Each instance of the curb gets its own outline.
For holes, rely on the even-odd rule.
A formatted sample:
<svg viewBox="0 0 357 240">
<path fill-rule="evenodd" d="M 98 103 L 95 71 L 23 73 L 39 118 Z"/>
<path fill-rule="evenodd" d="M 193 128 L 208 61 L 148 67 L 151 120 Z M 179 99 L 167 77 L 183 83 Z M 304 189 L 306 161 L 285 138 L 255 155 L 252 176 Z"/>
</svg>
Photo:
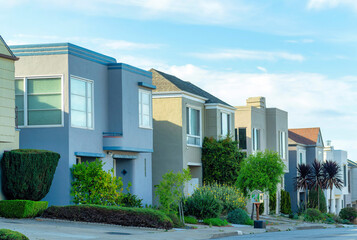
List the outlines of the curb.
<svg viewBox="0 0 357 240">
<path fill-rule="evenodd" d="M 234 232 L 230 232 L 222 233 L 212 234 L 210 238 L 208 239 L 214 239 L 226 237 L 236 236 L 243 235 L 243 232 L 241 231 L 238 231 Z"/>
<path fill-rule="evenodd" d="M 325 226 L 321 226 L 317 225 L 318 226 L 299 226 L 294 229 L 299 230 L 305 230 L 320 229 L 326 229 L 326 228 Z"/>
</svg>

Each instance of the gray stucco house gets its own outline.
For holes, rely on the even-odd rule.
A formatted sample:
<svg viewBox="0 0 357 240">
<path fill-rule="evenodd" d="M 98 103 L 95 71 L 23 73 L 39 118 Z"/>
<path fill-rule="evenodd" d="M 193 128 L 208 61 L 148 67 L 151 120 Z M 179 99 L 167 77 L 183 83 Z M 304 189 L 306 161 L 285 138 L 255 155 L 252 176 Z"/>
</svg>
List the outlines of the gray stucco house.
<svg viewBox="0 0 357 240">
<path fill-rule="evenodd" d="M 316 158 L 319 162 L 323 162 L 324 145 L 320 128 L 316 127 L 317 128 L 309 128 L 289 129 L 289 149 L 289 173 L 285 175 L 286 190 L 290 193 L 292 210 L 293 212 L 297 212 L 300 205 L 304 204 L 305 194 L 306 194 L 304 190 L 296 190 L 294 180 L 297 176 L 297 168 L 298 164 L 307 164 L 311 165 Z"/>
<path fill-rule="evenodd" d="M 158 88 L 153 91 L 154 144 L 153 163 L 153 184 L 156 185 L 160 183 L 162 175 L 170 171 L 177 172 L 187 168 L 191 170 L 192 179 L 185 189 L 186 193 L 192 193 L 195 187 L 202 183 L 202 165 L 201 158 L 203 137 L 213 137 L 217 139 L 228 136 L 234 137 L 234 124 L 235 108 L 193 84 L 157 70 L 151 69 L 153 76 L 153 84 Z"/>
<path fill-rule="evenodd" d="M 76 163 L 86 161 L 92 161 L 98 158 L 104 160 L 106 169 L 114 168 L 115 175 L 123 178 L 125 188 L 129 181 L 133 184 L 131 192 L 144 199 L 144 203 L 151 204 L 152 198 L 152 178 L 151 163 L 153 147 L 152 112 L 151 90 L 156 88 L 152 84 L 152 73 L 123 63 L 117 63 L 114 58 L 68 43 L 53 44 L 21 45 L 11 47 L 12 51 L 22 58 L 15 64 L 16 88 L 16 104 L 18 111 L 20 134 L 20 148 L 45 149 L 61 153 L 61 158 L 55 174 L 51 190 L 44 200 L 48 200 L 52 205 L 65 205 L 70 203 L 71 174 L 69 169 Z"/>
</svg>

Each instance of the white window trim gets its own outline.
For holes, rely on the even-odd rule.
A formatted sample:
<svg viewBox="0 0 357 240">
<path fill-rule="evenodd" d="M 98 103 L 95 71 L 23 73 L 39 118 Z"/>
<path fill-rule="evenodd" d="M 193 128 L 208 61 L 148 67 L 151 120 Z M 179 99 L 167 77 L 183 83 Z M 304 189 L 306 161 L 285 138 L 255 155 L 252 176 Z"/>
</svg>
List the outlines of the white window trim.
<svg viewBox="0 0 357 240">
<path fill-rule="evenodd" d="M 24 95 L 24 110 L 23 108 L 24 114 L 24 125 L 19 125 L 18 128 L 47 128 L 60 127 L 64 127 L 64 80 L 63 82 L 64 77 L 63 74 L 53 74 L 49 75 L 37 75 L 17 76 L 16 75 L 15 80 L 23 80 Z M 60 78 L 61 80 L 61 124 L 43 125 L 28 125 L 28 112 L 27 99 L 28 95 L 27 90 L 27 80 L 30 79 L 41 79 L 52 78 Z"/>
<path fill-rule="evenodd" d="M 70 115 L 69 120 L 71 123 L 71 124 L 70 124 L 72 128 L 76 128 L 90 130 L 94 130 L 95 128 L 95 122 L 94 103 L 95 103 L 94 98 L 94 81 L 92 80 L 81 77 L 74 75 L 70 75 L 69 82 L 69 93 L 70 101 L 69 105 Z M 72 125 L 72 107 L 71 108 L 72 99 L 71 95 L 72 97 L 71 81 L 72 77 L 82 81 L 88 82 L 92 83 L 92 94 L 91 92 L 92 99 L 92 126 L 91 128 L 87 127 L 83 127 L 75 126 Z M 87 101 L 87 96 L 86 98 L 86 103 Z M 87 116 L 87 111 L 86 113 L 86 118 Z"/>
<path fill-rule="evenodd" d="M 186 104 L 185 112 L 187 113 L 186 108 L 191 108 L 197 110 L 199 110 L 200 122 L 200 135 L 198 136 L 187 134 L 187 126 L 189 126 L 189 124 L 190 123 L 186 122 L 186 127 L 185 131 L 186 135 L 186 145 L 192 147 L 196 147 L 201 148 L 202 146 L 202 121 L 203 123 L 202 114 L 202 107 L 197 106 L 188 104 Z M 200 141 L 199 145 L 189 144 L 187 142 L 187 137 L 199 137 L 200 139 Z M 190 115 L 189 116 L 189 121 L 190 119 Z M 190 114 L 190 110 L 189 112 L 188 110 L 189 114 Z M 187 117 L 186 118 L 187 120 Z"/>
<path fill-rule="evenodd" d="M 306 150 L 302 149 L 298 149 L 300 150 L 297 150 L 297 158 L 296 165 L 298 166 L 300 163 L 300 155 L 301 153 L 303 157 L 302 160 L 302 164 L 306 164 Z"/>
<path fill-rule="evenodd" d="M 279 154 L 282 159 L 282 160 L 286 160 L 287 158 L 286 141 L 286 132 L 284 131 L 278 131 L 278 140 Z"/>
<path fill-rule="evenodd" d="M 221 128 L 220 135 L 223 137 L 225 137 L 222 132 L 222 128 L 223 122 L 222 123 L 223 117 L 222 119 L 223 114 L 227 114 L 227 116 L 229 119 L 228 131 L 228 135 L 231 136 L 232 134 L 232 126 L 231 128 L 232 122 L 232 115 L 231 113 L 227 111 L 221 110 L 220 113 L 220 124 Z"/>
<path fill-rule="evenodd" d="M 152 91 L 147 90 L 140 88 L 139 87 L 138 96 L 138 108 L 139 124 L 139 128 L 147 129 L 152 130 L 153 128 L 153 121 L 152 104 Z M 147 126 L 141 125 L 141 117 L 140 110 L 141 106 L 140 99 L 141 92 L 149 93 L 149 99 L 150 104 L 149 108 L 150 114 L 149 119 L 149 125 L 151 126 Z"/>
<path fill-rule="evenodd" d="M 259 128 L 252 128 L 252 134 L 251 132 L 252 136 L 251 135 L 252 143 L 252 152 L 255 153 L 258 151 L 261 151 L 261 129 Z M 258 144 L 258 140 L 257 143 L 257 149 L 254 149 L 254 139 L 255 141 L 254 134 L 254 130 L 258 130 L 259 132 L 259 144 Z M 258 145 L 259 145 L 259 150 L 258 148 Z"/>
</svg>

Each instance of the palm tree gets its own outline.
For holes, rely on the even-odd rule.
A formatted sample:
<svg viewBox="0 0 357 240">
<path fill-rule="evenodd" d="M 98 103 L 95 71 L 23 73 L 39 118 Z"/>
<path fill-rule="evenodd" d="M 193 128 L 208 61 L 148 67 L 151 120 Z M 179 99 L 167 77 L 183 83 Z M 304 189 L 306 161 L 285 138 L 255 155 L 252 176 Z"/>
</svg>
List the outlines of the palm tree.
<svg viewBox="0 0 357 240">
<path fill-rule="evenodd" d="M 328 188 L 330 189 L 330 198 L 329 209 L 329 213 L 331 213 L 331 212 L 332 190 L 334 186 L 339 189 L 341 189 L 343 186 L 343 182 L 341 178 L 339 173 L 340 171 L 340 167 L 336 162 L 327 160 L 322 166 L 323 166 L 324 180 L 324 185 Z"/>
<path fill-rule="evenodd" d="M 306 200 L 308 188 L 310 187 L 311 183 L 311 167 L 305 164 L 299 164 L 297 168 L 298 175 L 297 176 L 295 179 L 295 184 L 297 191 L 298 189 L 305 190 L 305 211 L 307 208 L 307 200 Z"/>
<path fill-rule="evenodd" d="M 323 189 L 325 188 L 324 183 L 324 175 L 323 168 L 321 163 L 315 159 L 312 165 L 311 170 L 311 188 L 315 189 L 317 191 L 318 203 L 318 208 L 320 211 L 320 206 L 319 189 Z"/>
</svg>

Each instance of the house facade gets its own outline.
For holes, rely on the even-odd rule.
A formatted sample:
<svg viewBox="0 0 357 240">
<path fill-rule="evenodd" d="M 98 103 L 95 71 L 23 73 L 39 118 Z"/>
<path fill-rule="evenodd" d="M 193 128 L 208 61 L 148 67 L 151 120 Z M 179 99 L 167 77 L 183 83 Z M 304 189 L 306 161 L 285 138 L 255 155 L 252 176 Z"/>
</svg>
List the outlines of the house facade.
<svg viewBox="0 0 357 240">
<path fill-rule="evenodd" d="M 350 199 L 351 203 L 346 205 L 349 207 L 353 207 L 357 209 L 357 164 L 355 161 L 349 160 L 348 161 L 348 180 L 349 184 L 348 186 L 348 190 L 350 194 Z"/>
<path fill-rule="evenodd" d="M 152 110 L 151 91 L 156 87 L 152 85 L 152 73 L 123 63 L 117 63 L 114 58 L 68 43 L 54 44 L 22 45 L 10 47 L 14 53 L 21 57 L 20 61 L 16 62 L 16 105 L 18 109 L 20 136 L 20 148 L 43 149 L 59 152 L 61 156 L 50 191 L 44 200 L 54 205 L 68 205 L 71 201 L 70 193 L 72 176 L 69 169 L 75 164 L 85 161 L 93 161 L 97 158 L 104 162 L 106 170 L 113 168 L 116 176 L 123 178 L 124 188 L 128 185 L 128 181 L 132 183 L 131 192 L 144 199 L 144 203 L 151 204 L 152 197 L 151 168 L 151 163 L 153 147 Z"/>
<path fill-rule="evenodd" d="M 348 166 L 347 151 L 341 150 L 337 150 L 331 145 L 331 141 L 327 141 L 327 144 L 324 149 L 324 162 L 329 161 L 335 161 L 340 168 L 340 172 L 339 176 L 342 180 L 342 188 L 340 189 L 333 187 L 332 192 L 328 189 L 324 191 L 326 200 L 326 206 L 329 207 L 331 202 L 331 212 L 338 215 L 341 209 L 351 204 L 351 197 L 349 189 L 349 175 Z"/>
<path fill-rule="evenodd" d="M 153 185 L 159 184 L 164 174 L 170 171 L 177 172 L 183 169 L 189 168 L 192 176 L 192 180 L 185 189 L 186 193 L 192 193 L 195 187 L 202 183 L 202 165 L 201 158 L 203 137 L 213 137 L 217 139 L 228 135 L 233 136 L 234 130 L 235 108 L 194 85 L 171 75 L 152 69 L 151 70 L 153 77 L 153 84 L 157 87 L 153 92 L 154 149 L 153 158 Z"/>
<path fill-rule="evenodd" d="M 286 174 L 289 170 L 289 156 L 287 151 L 288 147 L 288 114 L 286 111 L 276 108 L 266 108 L 266 101 L 264 97 L 251 97 L 246 100 L 246 106 L 237 106 L 235 113 L 235 137 L 239 143 L 239 147 L 249 155 L 259 151 L 265 151 L 266 149 L 278 152 L 281 158 L 286 165 L 285 170 Z M 279 184 L 277 194 L 277 204 L 276 213 L 279 213 L 280 205 L 280 189 L 284 189 L 284 177 L 281 184 Z M 267 214 L 269 209 L 269 201 L 268 194 L 265 194 L 265 214 Z"/>
<path fill-rule="evenodd" d="M 286 189 L 290 194 L 292 211 L 297 212 L 300 206 L 304 205 L 306 190 L 296 190 L 295 184 L 295 180 L 297 176 L 297 168 L 299 164 L 306 164 L 311 165 L 314 161 L 316 159 L 322 163 L 323 159 L 324 145 L 320 128 L 301 128 L 297 129 L 289 129 L 289 150 L 289 173 L 285 175 L 285 183 Z"/>
<path fill-rule="evenodd" d="M 16 122 L 15 107 L 15 63 L 18 59 L 13 53 L 0 35 L 0 161 L 4 151 L 15 149 L 19 148 L 19 133 L 16 129 L 15 122 Z M 0 172 L 0 200 L 5 199 L 1 189 L 1 169 Z"/>
</svg>

